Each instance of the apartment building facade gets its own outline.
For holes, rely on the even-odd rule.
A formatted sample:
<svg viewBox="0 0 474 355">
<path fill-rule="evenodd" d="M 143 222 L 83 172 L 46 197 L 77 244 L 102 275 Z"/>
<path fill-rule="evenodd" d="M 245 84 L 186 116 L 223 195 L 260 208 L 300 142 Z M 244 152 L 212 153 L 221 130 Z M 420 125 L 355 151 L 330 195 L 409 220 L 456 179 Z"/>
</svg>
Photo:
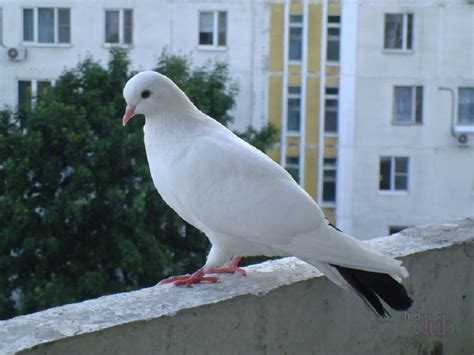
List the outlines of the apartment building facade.
<svg viewBox="0 0 474 355">
<path fill-rule="evenodd" d="M 195 65 L 204 65 L 208 60 L 228 62 L 231 75 L 240 86 L 232 129 L 242 130 L 250 125 L 259 128 L 270 121 L 281 130 L 281 141 L 270 153 L 273 159 L 287 168 L 294 177 L 324 208 L 330 219 L 334 221 L 336 194 L 336 164 L 340 22 L 340 5 L 336 2 L 306 0 L 302 1 L 242 1 L 140 0 L 103 0 L 91 2 L 83 0 L 31 1 L 2 0 L 0 4 L 0 20 L 2 28 L 0 62 L 0 106 L 31 105 L 34 98 L 51 85 L 66 67 L 71 68 L 88 54 L 106 64 L 110 47 L 119 46 L 129 49 L 133 69 L 151 69 L 164 47 L 171 53 L 190 54 Z"/>
<path fill-rule="evenodd" d="M 452 217 L 473 216 L 474 209 L 474 3 L 467 1 L 428 1 L 418 2 L 372 1 L 342 2 L 342 41 L 341 66 L 337 212 L 336 217 L 339 227 L 361 239 L 390 234 L 408 226 L 439 221 Z"/>
<path fill-rule="evenodd" d="M 337 130 L 338 122 L 338 86 L 340 47 L 340 4 L 336 2 L 295 1 L 289 2 L 271 3 L 270 19 L 270 42 L 268 66 L 268 120 L 280 128 L 281 137 L 279 145 L 269 153 L 272 158 L 290 171 L 294 177 L 320 205 L 330 220 L 334 222 L 336 195 Z"/>
<path fill-rule="evenodd" d="M 14 107 L 23 100 L 40 93 L 42 87 L 52 84 L 65 68 L 71 68 L 88 54 L 106 64 L 111 46 L 119 46 L 129 49 L 133 69 L 147 70 L 153 67 L 165 47 L 169 52 L 190 55 L 195 65 L 203 65 L 210 60 L 227 62 L 231 70 L 231 75 L 240 87 L 235 114 L 234 129 L 243 130 L 249 125 L 259 127 L 264 124 L 266 107 L 263 101 L 265 86 L 265 64 L 268 42 L 265 30 L 269 21 L 264 6 L 257 6 L 251 1 L 232 2 L 226 1 L 202 1 L 104 0 L 94 1 L 78 0 L 34 1 L 2 0 L 0 4 L 3 31 L 0 56 L 0 105 Z"/>
</svg>

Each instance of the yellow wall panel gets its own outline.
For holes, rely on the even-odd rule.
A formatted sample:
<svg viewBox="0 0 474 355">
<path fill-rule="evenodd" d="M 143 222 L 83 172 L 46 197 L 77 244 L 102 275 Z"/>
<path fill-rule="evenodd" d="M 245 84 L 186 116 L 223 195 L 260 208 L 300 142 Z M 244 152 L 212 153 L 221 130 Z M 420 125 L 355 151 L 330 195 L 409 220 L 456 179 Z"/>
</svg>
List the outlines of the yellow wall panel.
<svg viewBox="0 0 474 355">
<path fill-rule="evenodd" d="M 287 156 L 299 157 L 300 155 L 299 146 L 297 145 L 289 145 L 288 143 L 287 148 Z"/>
<path fill-rule="evenodd" d="M 326 77 L 326 87 L 338 87 L 339 82 L 339 78 L 334 76 L 328 76 L 330 77 Z"/>
<path fill-rule="evenodd" d="M 280 163 L 280 146 L 278 143 L 276 146 L 272 148 L 267 150 L 266 152 L 271 159 L 278 163 Z"/>
<path fill-rule="evenodd" d="M 341 13 L 341 6 L 339 2 L 329 2 L 328 7 L 328 15 L 340 15 Z"/>
<path fill-rule="evenodd" d="M 316 172 L 317 166 L 316 167 L 317 155 L 317 148 L 308 148 L 308 146 L 305 150 L 305 160 L 304 183 L 304 188 L 314 199 L 316 196 L 316 188 L 317 176 Z"/>
<path fill-rule="evenodd" d="M 331 223 L 334 225 L 336 224 L 335 217 L 335 210 L 334 208 L 330 208 L 324 207 L 326 208 L 322 208 L 323 213 L 324 213 L 330 222 Z"/>
<path fill-rule="evenodd" d="M 296 75 L 290 75 L 288 78 L 288 85 L 291 86 L 301 86 L 301 77 Z"/>
<path fill-rule="evenodd" d="M 300 143 L 300 137 L 292 136 L 288 136 L 287 139 L 287 144 L 289 145 L 298 146 Z"/>
<path fill-rule="evenodd" d="M 339 65 L 333 65 L 335 66 L 328 65 L 326 68 L 326 75 L 329 76 L 337 76 L 339 75 L 339 71 L 340 67 Z"/>
<path fill-rule="evenodd" d="M 275 75 L 269 75 L 269 87 L 268 94 L 269 92 L 268 105 L 269 105 L 268 110 L 268 121 L 273 124 L 279 129 L 281 125 L 281 97 L 282 77 Z"/>
<path fill-rule="evenodd" d="M 321 38 L 321 22 L 322 18 L 321 11 L 321 4 L 311 4 L 308 8 L 308 49 L 308 65 L 307 67 L 309 72 L 319 72 L 320 68 L 320 60 Z"/>
<path fill-rule="evenodd" d="M 299 64 L 289 64 L 288 67 L 288 71 L 290 75 L 293 74 L 300 74 L 302 66 Z"/>
<path fill-rule="evenodd" d="M 292 2 L 290 5 L 290 13 L 293 14 L 298 14 L 303 13 L 303 4 L 299 2 Z"/>
<path fill-rule="evenodd" d="M 316 144 L 319 140 L 319 95 L 320 91 L 319 82 L 319 77 L 308 77 L 307 80 L 306 105 L 306 144 Z"/>
<path fill-rule="evenodd" d="M 269 70 L 274 71 L 281 72 L 283 69 L 283 41 L 284 37 L 283 33 L 284 21 L 284 4 L 271 4 L 270 32 L 270 43 L 269 66 Z"/>
<path fill-rule="evenodd" d="M 324 157 L 330 158 L 335 157 L 336 157 L 337 153 L 337 137 L 333 137 L 329 136 L 324 138 Z"/>
</svg>

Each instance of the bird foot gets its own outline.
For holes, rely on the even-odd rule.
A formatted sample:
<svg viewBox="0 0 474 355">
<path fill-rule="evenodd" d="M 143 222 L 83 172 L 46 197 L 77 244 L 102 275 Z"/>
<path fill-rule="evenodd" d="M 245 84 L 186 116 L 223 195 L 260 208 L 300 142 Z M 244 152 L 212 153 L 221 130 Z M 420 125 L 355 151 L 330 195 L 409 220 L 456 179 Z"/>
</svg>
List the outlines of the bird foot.
<svg viewBox="0 0 474 355">
<path fill-rule="evenodd" d="M 219 281 L 219 278 L 212 276 L 206 276 L 202 268 L 192 274 L 189 274 L 177 276 L 170 277 L 160 281 L 158 284 L 162 284 L 173 283 L 173 281 L 175 285 L 185 285 L 199 283 L 202 281 L 215 282 Z"/>
<path fill-rule="evenodd" d="M 215 268 L 208 270 L 208 273 L 233 273 L 237 272 L 241 274 L 242 276 L 246 276 L 246 271 L 243 269 L 238 267 L 239 261 L 240 263 L 241 258 L 233 258 L 230 262 L 219 268 Z"/>
</svg>

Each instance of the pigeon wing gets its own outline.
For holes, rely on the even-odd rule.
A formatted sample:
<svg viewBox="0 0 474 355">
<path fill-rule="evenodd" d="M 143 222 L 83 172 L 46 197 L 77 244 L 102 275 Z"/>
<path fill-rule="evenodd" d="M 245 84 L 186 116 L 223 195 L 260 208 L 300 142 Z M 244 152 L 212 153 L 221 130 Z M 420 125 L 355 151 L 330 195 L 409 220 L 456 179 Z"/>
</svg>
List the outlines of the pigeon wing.
<svg viewBox="0 0 474 355">
<path fill-rule="evenodd" d="M 306 234 L 317 229 L 325 221 L 325 217 L 313 199 L 302 189 L 297 184 L 285 170 L 263 153 L 229 132 L 223 131 L 210 133 L 194 140 L 187 153 L 173 168 L 174 196 L 186 210 L 185 214 L 191 217 L 193 224 L 200 226 L 209 231 L 248 239 L 261 243 L 273 245 L 286 244 L 295 236 Z"/>
</svg>

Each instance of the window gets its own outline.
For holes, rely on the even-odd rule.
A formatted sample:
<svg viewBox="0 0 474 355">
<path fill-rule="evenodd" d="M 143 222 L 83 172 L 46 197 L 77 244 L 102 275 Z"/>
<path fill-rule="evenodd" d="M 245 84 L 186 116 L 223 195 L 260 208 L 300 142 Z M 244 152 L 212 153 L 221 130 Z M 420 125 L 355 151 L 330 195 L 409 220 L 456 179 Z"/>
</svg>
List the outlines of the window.
<svg viewBox="0 0 474 355">
<path fill-rule="evenodd" d="M 459 95 L 458 108 L 458 123 L 463 124 L 467 124 L 471 125 L 474 124 L 474 88 L 459 88 L 458 95 Z"/>
<path fill-rule="evenodd" d="M 389 233 L 389 235 L 391 235 L 399 233 L 405 229 L 410 228 L 410 226 L 390 226 L 388 227 Z"/>
<path fill-rule="evenodd" d="M 328 16 L 327 35 L 327 61 L 332 62 L 339 62 L 340 56 L 340 22 L 341 18 L 338 16 L 331 15 Z"/>
<path fill-rule="evenodd" d="M 49 91 L 52 85 L 52 82 L 47 80 L 19 80 L 18 83 L 18 108 L 21 110 L 30 110 L 34 103 L 34 99 L 39 99 Z"/>
<path fill-rule="evenodd" d="M 423 109 L 423 86 L 418 86 L 414 87 L 410 86 L 394 86 L 394 110 L 393 123 L 422 123 Z"/>
<path fill-rule="evenodd" d="M 298 86 L 289 86 L 288 89 L 288 97 L 287 132 L 300 132 L 301 110 L 301 88 Z"/>
<path fill-rule="evenodd" d="M 322 201 L 325 202 L 332 202 L 332 203 L 336 201 L 336 158 L 324 158 L 323 171 L 323 186 Z"/>
<path fill-rule="evenodd" d="M 31 109 L 32 99 L 32 88 L 31 81 L 19 81 L 18 84 L 18 106 L 19 110 L 27 110 Z"/>
<path fill-rule="evenodd" d="M 211 12 L 199 12 L 199 45 L 209 47 L 225 47 L 227 42 L 226 38 L 227 26 L 227 12 L 223 11 L 215 11 Z"/>
<path fill-rule="evenodd" d="M 303 15 L 290 15 L 289 30 L 289 61 L 301 61 L 302 57 L 302 47 L 303 25 Z"/>
<path fill-rule="evenodd" d="M 299 157 L 295 157 L 287 156 L 286 159 L 286 169 L 297 183 L 299 183 L 299 173 L 300 169 L 299 162 Z"/>
<path fill-rule="evenodd" d="M 337 133 L 338 127 L 338 87 L 326 87 L 325 106 L 325 123 L 324 127 L 325 133 Z"/>
<path fill-rule="evenodd" d="M 47 44 L 65 44 L 70 43 L 71 38 L 70 13 L 70 8 L 25 8 L 23 11 L 23 41 L 27 42 Z"/>
<path fill-rule="evenodd" d="M 409 158 L 405 157 L 380 157 L 380 174 L 379 189 L 386 191 L 408 191 L 408 172 Z"/>
<path fill-rule="evenodd" d="M 385 24 L 384 47 L 385 49 L 394 50 L 407 51 L 413 49 L 413 34 L 414 18 L 413 14 L 385 14 Z"/>
<path fill-rule="evenodd" d="M 121 10 L 105 10 L 105 43 L 110 44 L 118 44 L 127 45 L 132 44 L 133 32 L 133 9 L 123 9 Z"/>
</svg>

